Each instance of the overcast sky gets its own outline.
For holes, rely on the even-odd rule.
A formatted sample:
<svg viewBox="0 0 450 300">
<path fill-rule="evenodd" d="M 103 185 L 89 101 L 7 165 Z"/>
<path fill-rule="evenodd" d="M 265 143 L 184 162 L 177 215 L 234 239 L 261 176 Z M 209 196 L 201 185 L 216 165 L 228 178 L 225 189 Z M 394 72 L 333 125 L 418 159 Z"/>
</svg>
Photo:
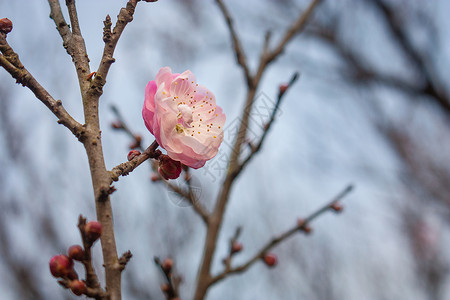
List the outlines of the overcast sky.
<svg viewBox="0 0 450 300">
<path fill-rule="evenodd" d="M 274 250 L 281 263 L 273 271 L 258 263 L 246 274 L 229 279 L 211 290 L 208 299 L 321 299 L 312 281 L 326 282 L 320 274 L 329 274 L 328 290 L 342 299 L 380 299 L 381 288 L 386 299 L 425 299 L 414 284 L 412 261 L 400 229 L 394 204 L 404 196 L 399 194 L 398 163 L 373 126 L 367 106 L 361 104 L 361 95 L 342 83 L 333 66 L 340 67 L 340 60 L 325 47 L 301 35 L 287 47 L 285 54 L 268 69 L 260 88 L 257 104 L 268 105 L 275 99 L 279 84 L 286 82 L 295 71 L 301 72 L 301 78 L 288 93 L 265 146 L 240 177 L 233 189 L 213 270 L 219 272 L 228 240 L 238 225 L 243 225 L 242 241 L 246 250 L 236 261 L 244 261 L 272 236 L 287 228 L 335 195 L 349 183 L 355 183 L 356 189 L 345 201 L 343 215 L 325 215 L 314 223 L 314 233 L 311 237 L 298 236 Z M 8 244 L 35 267 L 45 295 L 67 295 L 50 275 L 47 265 L 49 258 L 79 240 L 75 225 L 79 213 L 95 219 L 87 160 L 82 146 L 28 90 L 17 85 L 4 70 L 0 70 L 0 87 L 2 128 L 0 137 L 0 200 L 2 224 L 8 224 Z M 174 72 L 192 71 L 199 82 L 212 91 L 227 116 L 228 129 L 239 120 L 245 93 L 243 75 L 236 63 L 224 21 L 213 1 L 196 1 L 191 5 L 181 1 L 160 0 L 156 3 L 140 3 L 132 23 L 128 25 L 118 45 L 101 101 L 101 122 L 106 164 L 109 169 L 126 160 L 130 139 L 124 134 L 110 129 L 114 116 L 109 108 L 113 104 L 117 106 L 133 130 L 143 135 L 145 146 L 153 141 L 141 118 L 145 86 L 162 66 L 170 66 Z M 201 223 L 189 207 L 181 206 L 161 184 L 150 183 L 150 166 L 142 165 L 129 176 L 123 178 L 115 185 L 118 190 L 112 197 L 119 253 L 129 249 L 135 254 L 124 275 L 126 288 L 133 283 L 147 288 L 153 299 L 164 299 L 158 290 L 161 279 L 151 260 L 154 255 L 175 257 L 178 269 L 183 275 L 182 294 L 191 295 L 205 232 Z M 77 120 L 82 121 L 81 103 L 74 69 L 51 19 L 46 1 L 0 0 L 0 16 L 13 20 L 14 28 L 7 39 L 28 69 L 56 99 L 61 99 L 67 109 Z M 274 43 L 308 1 L 293 1 L 292 9 L 280 9 L 276 1 L 233 1 L 228 2 L 251 66 L 255 68 L 266 28 L 274 30 Z M 107 13 L 114 19 L 124 1 L 86 1 L 78 0 L 79 17 L 93 71 L 98 65 L 102 50 L 102 23 Z M 227 143 L 233 136 L 233 130 L 228 130 L 219 156 L 194 173 L 196 185 L 206 206 L 211 207 L 225 164 L 221 161 L 231 150 Z M 365 40 L 375 63 L 404 70 L 390 49 L 375 50 L 385 39 L 369 25 L 377 20 L 370 12 L 361 12 L 364 26 L 355 26 L 353 34 L 358 37 L 372 36 Z M 49 214 L 60 242 L 52 244 L 42 240 L 36 221 L 41 214 Z M 3 299 L 16 299 L 14 279 L 8 277 L 7 266 L 0 257 L 0 289 Z M 436 19 L 448 28 L 448 3 L 435 1 Z M 401 108 L 395 94 L 386 93 L 380 106 L 390 109 Z M 7 132 L 16 132 L 18 157 L 14 158 Z M 258 115 L 254 115 L 251 135 L 257 135 L 262 124 Z M 446 249 L 450 248 L 448 227 L 441 236 Z M 96 269 L 102 271 L 99 256 Z M 439 51 L 449 51 L 448 43 Z M 316 63 L 324 62 L 322 69 Z"/>
</svg>

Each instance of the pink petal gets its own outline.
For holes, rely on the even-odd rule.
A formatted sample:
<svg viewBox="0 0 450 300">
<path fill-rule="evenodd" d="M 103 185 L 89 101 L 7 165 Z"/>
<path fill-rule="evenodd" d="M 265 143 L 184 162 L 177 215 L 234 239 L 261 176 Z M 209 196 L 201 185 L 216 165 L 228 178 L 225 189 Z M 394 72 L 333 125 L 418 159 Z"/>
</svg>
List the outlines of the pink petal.
<svg viewBox="0 0 450 300">
<path fill-rule="evenodd" d="M 196 79 L 194 75 L 191 71 L 187 70 L 178 76 L 171 82 L 170 87 L 170 94 L 174 96 L 184 97 L 185 95 L 189 94 L 193 95 L 195 89 Z"/>
<path fill-rule="evenodd" d="M 150 81 L 147 85 L 145 91 L 145 95 L 144 106 L 142 112 L 143 118 L 146 126 L 153 135 L 153 122 L 155 106 L 155 100 L 154 98 L 157 88 L 155 81 Z"/>
</svg>

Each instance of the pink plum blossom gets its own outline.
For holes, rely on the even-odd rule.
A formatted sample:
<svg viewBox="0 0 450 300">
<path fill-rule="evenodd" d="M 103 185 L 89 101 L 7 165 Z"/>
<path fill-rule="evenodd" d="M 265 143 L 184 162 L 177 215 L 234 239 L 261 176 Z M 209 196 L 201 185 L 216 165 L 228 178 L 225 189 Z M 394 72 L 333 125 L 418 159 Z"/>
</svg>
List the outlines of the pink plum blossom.
<svg viewBox="0 0 450 300">
<path fill-rule="evenodd" d="M 216 155 L 223 138 L 223 128 L 226 118 L 222 110 L 216 103 L 214 94 L 203 86 L 197 84 L 194 74 L 188 70 L 180 74 L 173 74 L 168 66 L 160 69 L 156 76 L 155 80 L 150 81 L 146 86 L 144 107 L 142 112 L 145 124 L 148 129 L 155 137 L 159 145 L 166 150 L 169 157 L 185 165 L 196 169 L 201 167 Z"/>
</svg>

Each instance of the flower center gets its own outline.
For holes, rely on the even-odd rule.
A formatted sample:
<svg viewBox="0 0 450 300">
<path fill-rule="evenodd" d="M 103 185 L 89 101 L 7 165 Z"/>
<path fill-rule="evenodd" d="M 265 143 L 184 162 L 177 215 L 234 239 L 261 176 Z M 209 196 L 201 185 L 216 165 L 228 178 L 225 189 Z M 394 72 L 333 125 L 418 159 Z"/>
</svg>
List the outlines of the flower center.
<svg viewBox="0 0 450 300">
<path fill-rule="evenodd" d="M 179 112 L 177 116 L 179 124 L 185 127 L 191 127 L 191 123 L 193 122 L 193 111 L 189 106 L 184 104 L 179 104 L 178 107 Z"/>
</svg>

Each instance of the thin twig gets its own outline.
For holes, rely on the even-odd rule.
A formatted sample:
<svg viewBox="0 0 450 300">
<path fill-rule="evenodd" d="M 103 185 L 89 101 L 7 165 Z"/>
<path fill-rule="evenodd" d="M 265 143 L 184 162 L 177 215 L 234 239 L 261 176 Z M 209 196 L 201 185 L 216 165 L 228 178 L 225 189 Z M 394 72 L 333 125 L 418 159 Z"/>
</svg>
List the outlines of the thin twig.
<svg viewBox="0 0 450 300">
<path fill-rule="evenodd" d="M 114 105 L 109 106 L 116 117 L 118 122 L 118 128 L 116 129 L 120 129 L 124 131 L 131 137 L 134 139 L 136 139 L 136 135 L 137 136 L 129 127 L 124 118 L 117 107 Z M 141 149 L 139 150 L 143 150 L 142 146 L 136 147 Z"/>
<path fill-rule="evenodd" d="M 78 23 L 77 10 L 76 12 L 75 0 L 67 0 L 66 2 L 72 26 L 72 32 L 70 29 L 63 16 L 59 0 L 48 0 L 50 7 L 50 16 L 53 20 L 60 35 L 63 40 L 63 45 L 67 52 L 71 57 L 75 67 L 82 95 L 84 95 L 91 84 L 87 78 L 90 73 L 89 59 L 88 57 L 84 39 L 81 34 L 81 31 Z"/>
<path fill-rule="evenodd" d="M 56 27 L 61 36 L 63 40 L 64 47 L 67 48 L 67 45 L 71 39 L 72 36 L 72 32 L 70 31 L 70 27 L 66 22 L 62 13 L 62 12 L 59 0 L 48 0 L 50 7 L 50 18 L 53 19 L 53 20 L 56 25 Z"/>
<path fill-rule="evenodd" d="M 167 284 L 162 285 L 162 289 L 165 295 L 167 300 L 177 299 L 179 293 L 178 291 L 179 283 L 181 282 L 181 278 L 173 273 L 173 263 L 172 259 L 165 259 L 162 263 L 158 257 L 154 257 L 154 261 L 155 263 L 163 274 L 167 282 Z"/>
<path fill-rule="evenodd" d="M 43 104 L 47 106 L 58 119 L 58 123 L 63 125 L 69 129 L 78 139 L 81 139 L 85 131 L 84 127 L 73 118 L 64 108 L 61 101 L 53 98 L 44 87 L 42 87 L 39 83 L 23 65 L 20 61 L 18 56 L 9 45 L 6 40 L 6 35 L 0 32 L 0 50 L 2 54 L 0 54 L 0 64 L 17 82 L 30 89 L 34 94 Z"/>
<path fill-rule="evenodd" d="M 86 219 L 80 214 L 78 222 L 78 227 L 80 232 L 81 238 L 83 245 L 84 257 L 82 261 L 81 261 L 85 268 L 86 282 L 86 286 L 94 291 L 95 290 L 100 291 L 95 295 L 104 295 L 105 293 L 101 287 L 96 273 L 92 264 L 92 257 L 91 250 L 93 243 L 87 239 L 85 233 Z M 100 299 L 99 297 L 95 299 Z"/>
<path fill-rule="evenodd" d="M 206 223 L 210 222 L 209 221 L 209 215 L 205 208 L 202 206 L 194 192 L 192 184 L 192 176 L 189 171 L 189 168 L 186 168 L 185 173 L 185 181 L 188 187 L 188 196 L 187 200 L 192 204 L 195 211 L 201 216 L 203 221 Z"/>
<path fill-rule="evenodd" d="M 405 30 L 402 22 L 398 18 L 397 13 L 387 6 L 385 2 L 381 0 L 370 1 L 370 3 L 377 7 L 385 18 L 387 26 L 396 39 L 406 56 L 410 58 L 412 62 L 416 65 L 420 72 L 424 77 L 426 82 L 424 89 L 429 94 L 435 98 L 437 104 L 448 114 L 450 113 L 450 100 L 448 95 L 446 95 L 445 90 L 442 86 L 442 83 L 438 81 L 438 76 L 434 70 L 434 65 L 421 54 L 413 44 Z"/>
<path fill-rule="evenodd" d="M 109 172 L 111 179 L 110 178 L 111 183 L 119 180 L 119 176 L 126 176 L 145 161 L 150 158 L 158 158 L 161 153 L 158 149 L 158 144 L 155 140 L 146 150 L 139 155 L 134 158 L 130 161 L 121 164 L 115 167 Z"/>
<path fill-rule="evenodd" d="M 305 11 L 301 13 L 299 17 L 289 28 L 277 46 L 269 53 L 266 58 L 267 64 L 271 62 L 281 54 L 284 50 L 288 42 L 290 42 L 294 36 L 298 33 L 304 28 L 312 13 L 315 8 L 322 0 L 314 0 L 308 7 Z"/>
<path fill-rule="evenodd" d="M 187 191 L 186 191 L 178 186 L 169 182 L 170 181 L 164 181 L 166 185 L 169 189 L 185 199 L 191 204 L 194 210 L 202 219 L 206 224 L 209 222 L 209 214 L 206 209 L 195 197 L 191 197 L 191 192 Z"/>
<path fill-rule="evenodd" d="M 428 101 L 437 101 L 438 103 L 445 111 L 450 112 L 450 105 L 446 104 L 448 101 L 445 95 L 438 95 L 435 89 L 430 89 L 428 84 L 422 85 L 400 78 L 378 70 L 372 69 L 367 64 L 363 58 L 340 39 L 336 37 L 335 32 L 329 28 L 323 28 L 317 27 L 307 33 L 313 35 L 330 44 L 335 50 L 348 65 L 348 70 L 344 70 L 340 73 L 347 79 L 360 84 L 375 83 L 379 83 L 399 90 L 410 95 L 417 95 L 432 96 L 424 98 Z M 418 97 L 411 97 L 411 99 L 415 99 Z"/>
<path fill-rule="evenodd" d="M 68 9 L 71 26 L 73 35 L 81 35 L 81 31 L 79 23 L 78 18 L 77 12 L 75 4 L 75 0 L 66 0 L 66 5 Z"/>
<path fill-rule="evenodd" d="M 108 14 L 104 23 L 104 40 L 105 44 L 101 60 L 91 87 L 90 92 L 95 93 L 101 95 L 103 87 L 106 82 L 106 78 L 108 73 L 111 66 L 115 61 L 113 57 L 116 46 L 119 40 L 121 35 L 125 28 L 127 24 L 133 20 L 133 16 L 138 2 L 140 0 L 128 0 L 126 7 L 121 9 L 119 14 L 117 17 L 117 21 L 112 32 L 111 31 L 111 19 Z"/>
<path fill-rule="evenodd" d="M 233 21 L 230 15 L 228 10 L 222 1 L 223 0 L 215 0 L 221 10 L 224 17 L 232 38 L 235 53 L 238 64 L 241 66 L 244 72 L 246 80 L 248 85 L 253 85 L 253 79 L 250 73 L 246 60 L 244 51 L 241 43 L 238 37 L 233 25 Z"/>
<path fill-rule="evenodd" d="M 274 108 L 272 111 L 269 121 L 266 124 L 262 135 L 259 139 L 259 141 L 256 145 L 252 145 L 251 151 L 245 159 L 240 164 L 237 170 L 239 174 L 245 166 L 246 166 L 256 153 L 260 151 L 268 133 L 272 126 L 275 120 L 276 114 L 278 113 L 279 107 L 283 98 L 287 91 L 280 91 Z M 286 86 L 288 90 L 295 82 L 298 78 L 300 74 L 296 73 L 292 76 L 288 85 Z"/>
<path fill-rule="evenodd" d="M 251 258 L 245 263 L 237 267 L 227 269 L 212 278 L 210 284 L 215 284 L 229 275 L 237 273 L 241 273 L 245 271 L 256 262 L 260 260 L 268 251 L 282 242 L 293 235 L 297 232 L 306 232 L 305 230 L 311 222 L 325 212 L 333 209 L 334 206 L 353 190 L 353 186 L 349 185 L 329 202 L 314 212 L 305 219 L 304 219 L 295 226 L 272 239 L 260 250 Z"/>
</svg>

